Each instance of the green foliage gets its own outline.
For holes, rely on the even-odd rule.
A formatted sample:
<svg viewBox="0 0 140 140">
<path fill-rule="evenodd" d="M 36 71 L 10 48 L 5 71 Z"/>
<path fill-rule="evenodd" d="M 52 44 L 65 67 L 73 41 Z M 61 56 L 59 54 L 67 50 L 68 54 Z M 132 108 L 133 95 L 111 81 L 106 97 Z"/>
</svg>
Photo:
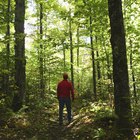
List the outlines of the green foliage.
<svg viewBox="0 0 140 140">
<path fill-rule="evenodd" d="M 114 126 L 115 121 L 117 117 L 116 116 L 112 111 L 113 110 L 109 109 L 101 108 L 103 109 L 99 109 L 96 113 L 95 120 L 95 122 L 97 125 L 98 126 L 105 129 L 108 128 L 113 128 Z"/>
<path fill-rule="evenodd" d="M 18 124 L 24 124 L 21 120 L 26 116 L 25 113 L 30 113 L 31 120 L 37 121 L 36 125 L 34 125 L 36 130 L 29 128 L 31 136 L 33 132 L 39 133 L 47 129 L 44 125 L 44 121 L 43 118 L 56 118 L 57 109 L 56 105 L 57 101 L 56 96 L 56 85 L 62 78 L 62 73 L 65 71 L 69 73 L 69 78 L 71 71 L 70 56 L 69 21 L 69 7 L 71 6 L 72 33 L 74 58 L 74 80 L 75 84 L 76 98 L 81 99 L 75 108 L 79 108 L 79 117 L 76 123 L 78 127 L 78 120 L 81 126 L 79 131 L 76 130 L 79 128 L 73 130 L 73 135 L 77 131 L 78 135 L 72 137 L 77 138 L 85 139 L 83 138 L 83 133 L 87 138 L 102 139 L 113 136 L 113 132 L 114 122 L 117 118 L 114 113 L 110 105 L 109 95 L 113 96 L 113 85 L 112 80 L 113 75 L 112 70 L 112 54 L 109 39 L 110 30 L 108 17 L 107 0 L 95 0 L 97 1 L 89 0 L 66 0 L 62 3 L 55 0 L 36 0 L 32 2 L 34 6 L 34 12 L 30 12 L 28 16 L 29 22 L 26 36 L 22 34 L 17 35 L 17 39 L 28 38 L 31 44 L 26 44 L 26 87 L 25 104 L 21 110 L 13 117 L 14 128 L 20 128 L 15 122 L 17 121 L 21 123 Z M 7 20 L 7 1 L 0 1 L 0 80 L 0 91 L 3 87 L 4 75 L 10 75 L 10 93 L 6 96 L 2 91 L 0 97 L 0 111 L 2 114 L 0 117 L 0 121 L 4 123 L 4 128 L 8 119 L 13 115 L 12 111 L 8 108 L 12 102 L 12 94 L 16 92 L 16 89 L 14 81 L 14 62 L 15 58 L 13 57 L 14 51 L 13 29 L 14 13 L 14 1 L 12 0 L 10 16 Z M 132 50 L 132 58 L 134 74 L 136 78 L 137 98 L 139 98 L 140 92 L 139 88 L 140 84 L 140 67 L 139 63 L 140 59 L 139 54 L 139 47 L 140 33 L 139 19 L 140 7 L 136 0 L 132 3 L 125 1 L 126 7 L 124 7 L 124 13 L 126 29 L 126 35 L 128 63 L 128 69 L 130 59 L 129 55 Z M 99 56 L 95 55 L 96 74 L 98 74 L 97 67 L 98 62 L 100 66 L 101 78 L 96 77 L 97 83 L 97 98 L 98 102 L 94 102 L 92 86 L 93 84 L 91 53 L 90 43 L 89 20 L 90 15 L 93 20 L 92 26 L 93 32 L 93 37 L 94 53 L 99 52 Z M 39 73 L 40 63 L 40 58 L 43 58 L 43 63 L 45 92 L 44 99 L 40 98 L 41 91 L 39 86 L 41 77 Z M 139 103 L 135 104 L 132 104 L 134 126 L 139 126 L 140 118 Z M 43 39 L 40 39 L 39 28 L 40 21 L 39 20 L 39 4 L 43 3 L 43 17 L 42 21 L 43 25 Z M 6 43 L 10 41 L 10 68 L 8 71 L 5 66 L 6 62 Z M 87 125 L 85 120 L 90 116 L 92 118 L 90 122 L 94 122 L 96 127 L 94 130 L 90 129 L 91 124 Z M 10 21 L 11 33 L 10 37 L 5 37 L 6 33 L 6 27 L 8 20 Z M 130 79 L 130 91 L 134 90 L 132 84 L 134 83 L 132 78 L 131 69 L 129 69 Z M 79 45 L 78 42 L 77 28 L 79 28 Z M 85 131 L 85 129 L 90 131 L 92 138 Z M 65 68 L 64 65 L 64 48 L 65 50 Z M 76 55 L 79 48 L 79 59 Z M 42 45 L 42 55 L 41 52 L 40 45 Z M 79 67 L 77 63 L 78 58 L 79 60 Z M 113 98 L 112 96 L 111 103 L 113 104 Z M 80 118 L 82 115 L 86 118 Z M 29 27 L 32 32 L 28 31 Z M 26 1 L 28 5 L 30 1 Z M 132 41 L 132 45 L 130 44 L 130 40 Z M 54 105 L 56 108 L 52 108 Z M 52 109 L 50 112 L 49 108 Z"/>
<path fill-rule="evenodd" d="M 0 114 L 1 112 L 0 119 L 0 127 L 4 127 L 3 128 L 7 125 L 7 121 L 13 116 L 13 111 L 10 109 L 2 105 L 2 100 L 0 100 Z"/>
<path fill-rule="evenodd" d="M 99 139 L 100 140 L 105 138 L 106 137 L 106 133 L 105 132 L 102 128 L 97 128 L 99 129 L 95 130 L 94 131 L 95 135 L 94 133 L 95 136 L 93 136 L 93 139 Z"/>
<path fill-rule="evenodd" d="M 136 104 L 134 100 L 133 104 L 132 108 L 133 106 L 132 114 L 133 112 L 132 116 L 133 114 L 133 120 L 134 124 L 136 127 L 140 127 L 140 111 L 139 108 L 140 104 L 139 100 Z"/>
</svg>

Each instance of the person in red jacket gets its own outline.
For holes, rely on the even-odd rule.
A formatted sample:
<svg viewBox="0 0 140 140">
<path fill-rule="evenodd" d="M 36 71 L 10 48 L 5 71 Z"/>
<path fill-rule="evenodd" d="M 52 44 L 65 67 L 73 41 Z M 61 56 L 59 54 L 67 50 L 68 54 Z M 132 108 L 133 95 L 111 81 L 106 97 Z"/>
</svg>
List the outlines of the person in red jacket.
<svg viewBox="0 0 140 140">
<path fill-rule="evenodd" d="M 63 123 L 63 113 L 64 105 L 66 105 L 67 113 L 68 124 L 69 123 L 70 123 L 72 118 L 71 117 L 71 100 L 74 101 L 74 93 L 73 86 L 72 86 L 71 82 L 68 81 L 68 74 L 66 73 L 63 74 L 63 79 L 62 81 L 58 83 L 57 88 L 57 97 L 59 101 L 59 124 L 62 125 Z"/>
</svg>

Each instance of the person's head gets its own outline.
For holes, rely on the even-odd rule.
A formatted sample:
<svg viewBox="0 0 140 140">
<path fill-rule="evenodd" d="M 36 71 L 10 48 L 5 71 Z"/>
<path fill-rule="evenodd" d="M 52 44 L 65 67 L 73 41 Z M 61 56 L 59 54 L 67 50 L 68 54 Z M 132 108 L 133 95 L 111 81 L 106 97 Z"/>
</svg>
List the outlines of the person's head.
<svg viewBox="0 0 140 140">
<path fill-rule="evenodd" d="M 63 79 L 66 80 L 68 79 L 68 74 L 67 73 L 63 73 Z"/>
</svg>

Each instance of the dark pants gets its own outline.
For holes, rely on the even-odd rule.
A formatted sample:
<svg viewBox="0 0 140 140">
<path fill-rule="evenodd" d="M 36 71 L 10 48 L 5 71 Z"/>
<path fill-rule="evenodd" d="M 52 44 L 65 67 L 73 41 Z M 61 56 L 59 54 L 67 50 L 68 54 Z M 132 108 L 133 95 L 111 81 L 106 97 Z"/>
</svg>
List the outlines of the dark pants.
<svg viewBox="0 0 140 140">
<path fill-rule="evenodd" d="M 63 113 L 64 105 L 66 105 L 67 112 L 67 116 L 68 122 L 71 122 L 71 99 L 70 98 L 66 98 L 60 97 L 59 100 L 59 123 L 62 124 L 63 122 Z"/>
</svg>

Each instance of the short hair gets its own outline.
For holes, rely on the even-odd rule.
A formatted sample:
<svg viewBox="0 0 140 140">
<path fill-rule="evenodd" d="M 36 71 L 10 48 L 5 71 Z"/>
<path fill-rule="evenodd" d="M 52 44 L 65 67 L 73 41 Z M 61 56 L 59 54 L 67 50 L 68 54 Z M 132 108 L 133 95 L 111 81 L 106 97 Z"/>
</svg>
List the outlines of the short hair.
<svg viewBox="0 0 140 140">
<path fill-rule="evenodd" d="M 63 79 L 66 79 L 64 80 L 68 79 L 68 74 L 67 73 L 63 73 Z"/>
</svg>

